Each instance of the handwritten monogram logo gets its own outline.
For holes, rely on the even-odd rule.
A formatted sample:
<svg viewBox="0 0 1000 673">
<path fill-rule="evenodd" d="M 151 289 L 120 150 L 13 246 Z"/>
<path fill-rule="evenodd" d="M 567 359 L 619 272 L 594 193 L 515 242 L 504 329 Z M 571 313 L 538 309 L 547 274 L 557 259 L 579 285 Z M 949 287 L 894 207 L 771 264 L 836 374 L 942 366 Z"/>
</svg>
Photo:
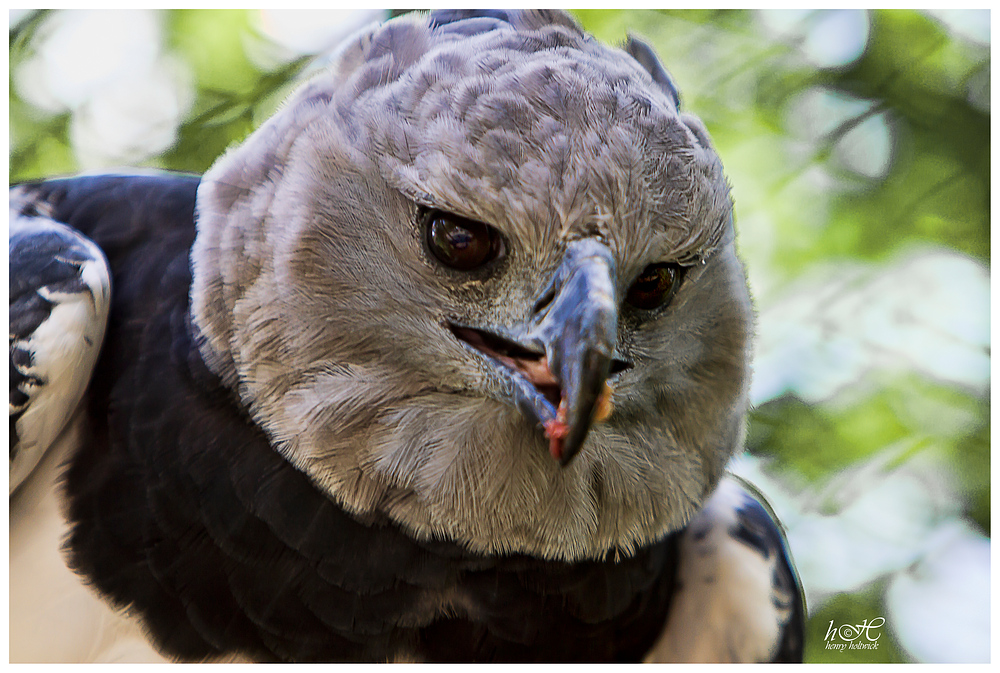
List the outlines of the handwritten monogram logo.
<svg viewBox="0 0 1000 673">
<path fill-rule="evenodd" d="M 880 616 L 870 620 L 866 619 L 860 624 L 843 624 L 835 627 L 833 619 L 830 621 L 825 638 L 825 649 L 835 650 L 856 649 L 866 649 L 871 650 L 878 649 L 878 641 L 882 634 L 878 631 L 885 623 L 885 618 Z"/>
</svg>

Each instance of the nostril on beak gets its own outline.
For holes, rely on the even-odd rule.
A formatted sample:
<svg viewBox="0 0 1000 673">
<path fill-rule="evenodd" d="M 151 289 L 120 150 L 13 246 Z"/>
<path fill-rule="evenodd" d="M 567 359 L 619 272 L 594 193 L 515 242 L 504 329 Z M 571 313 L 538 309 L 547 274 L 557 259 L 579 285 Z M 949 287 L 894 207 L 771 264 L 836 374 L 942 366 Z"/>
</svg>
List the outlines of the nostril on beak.
<svg viewBox="0 0 1000 673">
<path fill-rule="evenodd" d="M 544 295 L 537 300 L 532 309 L 533 315 L 537 315 L 544 311 L 552 302 L 556 295 L 554 287 L 550 287 Z"/>
</svg>

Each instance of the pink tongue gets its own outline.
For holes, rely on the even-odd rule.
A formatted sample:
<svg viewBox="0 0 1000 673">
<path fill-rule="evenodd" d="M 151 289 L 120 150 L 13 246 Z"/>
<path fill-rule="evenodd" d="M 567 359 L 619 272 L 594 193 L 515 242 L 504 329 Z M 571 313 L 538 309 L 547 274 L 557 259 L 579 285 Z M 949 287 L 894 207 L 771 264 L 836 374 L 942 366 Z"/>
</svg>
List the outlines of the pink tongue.
<svg viewBox="0 0 1000 673">
<path fill-rule="evenodd" d="M 561 403 L 557 411 L 557 418 L 546 421 L 544 425 L 546 437 L 550 440 L 549 450 L 554 459 L 561 462 L 564 451 L 564 438 L 568 434 L 569 428 L 565 421 L 565 408 Z"/>
<path fill-rule="evenodd" d="M 558 382 L 552 373 L 548 365 L 547 358 L 543 357 L 538 360 L 520 359 L 501 356 L 500 359 L 509 366 L 518 370 L 532 383 L 537 387 L 546 386 L 558 386 Z M 545 435 L 550 441 L 549 450 L 554 459 L 561 461 L 564 450 L 564 438 L 569 433 L 569 428 L 565 421 L 566 415 L 566 409 L 561 399 L 555 419 L 550 419 L 544 423 Z"/>
</svg>

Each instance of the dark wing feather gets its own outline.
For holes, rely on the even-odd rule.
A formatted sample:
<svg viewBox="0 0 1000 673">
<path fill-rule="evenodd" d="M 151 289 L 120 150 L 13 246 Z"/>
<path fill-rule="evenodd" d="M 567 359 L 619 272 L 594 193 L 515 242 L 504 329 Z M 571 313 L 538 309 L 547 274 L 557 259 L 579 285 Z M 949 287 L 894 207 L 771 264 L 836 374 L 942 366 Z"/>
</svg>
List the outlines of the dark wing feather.
<svg viewBox="0 0 1000 673">
<path fill-rule="evenodd" d="M 746 492 L 743 504 L 736 510 L 737 522 L 729 528 L 731 538 L 757 551 L 761 558 L 771 560 L 771 599 L 780 628 L 780 635 L 771 660 L 776 663 L 801 663 L 803 659 L 805 622 L 805 608 L 803 592 L 793 564 L 787 542 L 776 516 L 768 509 L 760 493 Z"/>
<path fill-rule="evenodd" d="M 49 217 L 45 203 L 39 200 L 29 187 L 14 187 L 10 195 L 9 265 L 9 355 L 10 493 L 24 481 L 64 428 L 75 411 L 87 386 L 102 343 L 109 303 L 110 281 L 106 260 L 98 247 L 81 233 Z"/>
</svg>

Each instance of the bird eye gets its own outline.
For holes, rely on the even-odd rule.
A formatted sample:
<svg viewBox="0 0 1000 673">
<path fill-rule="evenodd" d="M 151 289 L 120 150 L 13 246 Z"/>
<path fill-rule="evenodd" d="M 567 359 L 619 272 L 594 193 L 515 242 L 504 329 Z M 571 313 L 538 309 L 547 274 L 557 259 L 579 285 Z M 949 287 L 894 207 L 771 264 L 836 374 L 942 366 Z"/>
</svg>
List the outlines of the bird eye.
<svg viewBox="0 0 1000 673">
<path fill-rule="evenodd" d="M 479 268 L 499 256 L 503 249 L 502 238 L 496 229 L 483 223 L 448 213 L 434 210 L 425 215 L 428 244 L 432 253 L 442 264 L 458 270 L 469 271 Z"/>
<path fill-rule="evenodd" d="M 671 263 L 659 263 L 647 266 L 629 289 L 625 299 L 631 305 L 640 309 L 651 310 L 666 304 L 672 297 L 680 285 L 683 276 L 684 268 L 677 264 Z"/>
</svg>

